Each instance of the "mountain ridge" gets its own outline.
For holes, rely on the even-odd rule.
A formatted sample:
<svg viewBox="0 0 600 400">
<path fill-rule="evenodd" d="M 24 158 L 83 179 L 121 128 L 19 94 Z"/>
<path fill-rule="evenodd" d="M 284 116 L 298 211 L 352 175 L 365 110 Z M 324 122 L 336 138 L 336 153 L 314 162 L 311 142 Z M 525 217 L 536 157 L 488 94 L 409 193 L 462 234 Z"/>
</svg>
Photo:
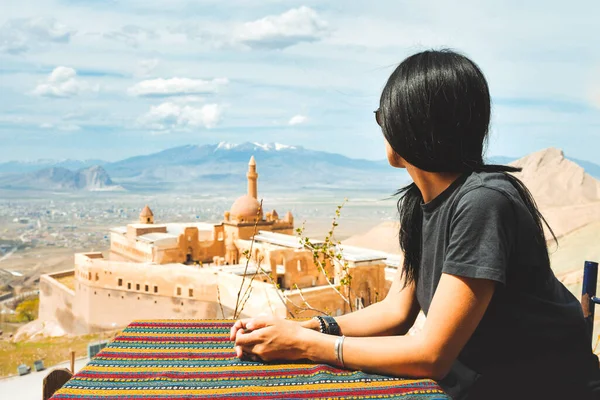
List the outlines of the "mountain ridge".
<svg viewBox="0 0 600 400">
<path fill-rule="evenodd" d="M 42 160 L 37 164 L 45 167 L 36 169 L 36 162 L 11 162 L 0 164 L 0 184 L 7 181 L 7 176 L 17 179 L 19 174 L 35 172 L 40 169 L 58 167 L 77 170 L 97 165 L 101 166 L 114 182 L 131 190 L 184 190 L 198 191 L 207 186 L 222 187 L 242 184 L 246 179 L 245 174 L 249 158 L 255 155 L 262 187 L 280 187 L 284 185 L 293 190 L 309 188 L 352 189 L 380 189 L 392 191 L 408 182 L 409 178 L 405 170 L 391 168 L 386 160 L 375 160 L 355 159 L 339 154 L 312 150 L 299 146 L 274 143 L 245 142 L 239 144 L 223 141 L 215 144 L 195 145 L 189 144 L 166 149 L 158 152 L 130 157 L 114 162 L 107 162 L 100 160 L 61 160 L 53 164 L 51 160 Z M 504 164 L 516 162 L 515 157 L 496 156 L 487 158 L 487 163 Z M 591 176 L 600 177 L 600 166 L 590 162 L 585 162 Z"/>
<path fill-rule="evenodd" d="M 270 151 L 295 150 L 341 156 L 353 160 L 368 161 L 380 165 L 387 165 L 387 160 L 383 159 L 377 160 L 373 160 L 357 159 L 339 154 L 322 151 L 310 150 L 298 145 L 289 145 L 276 142 L 269 143 L 251 142 L 236 143 L 223 141 L 216 144 L 196 145 L 191 144 L 178 146 L 147 154 L 128 157 L 117 161 L 108 161 L 97 159 L 80 160 L 76 159 L 43 159 L 22 161 L 12 160 L 0 164 L 0 174 L 13 173 L 19 173 L 32 171 L 50 167 L 62 167 L 73 170 L 99 165 L 101 166 L 119 164 L 128 160 L 141 159 L 168 152 L 207 148 L 214 151 L 221 150 L 232 150 L 236 151 L 253 149 Z M 568 157 L 567 158 L 583 167 L 589 174 L 600 179 L 600 165 L 590 161 Z M 503 164 L 507 164 L 517 160 L 523 157 L 493 156 L 486 159 L 486 163 Z"/>
</svg>

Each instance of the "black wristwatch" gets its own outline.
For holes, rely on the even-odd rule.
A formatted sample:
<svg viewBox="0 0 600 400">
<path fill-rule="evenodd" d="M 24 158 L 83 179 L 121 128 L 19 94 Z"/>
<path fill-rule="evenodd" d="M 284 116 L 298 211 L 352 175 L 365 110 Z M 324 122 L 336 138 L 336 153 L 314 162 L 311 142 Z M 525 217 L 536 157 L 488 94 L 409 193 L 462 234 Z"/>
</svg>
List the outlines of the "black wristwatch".
<svg viewBox="0 0 600 400">
<path fill-rule="evenodd" d="M 340 328 L 336 321 L 333 317 L 329 316 L 322 316 L 323 320 L 324 320 L 327 327 L 327 333 L 331 335 L 340 336 L 341 334 Z"/>
</svg>

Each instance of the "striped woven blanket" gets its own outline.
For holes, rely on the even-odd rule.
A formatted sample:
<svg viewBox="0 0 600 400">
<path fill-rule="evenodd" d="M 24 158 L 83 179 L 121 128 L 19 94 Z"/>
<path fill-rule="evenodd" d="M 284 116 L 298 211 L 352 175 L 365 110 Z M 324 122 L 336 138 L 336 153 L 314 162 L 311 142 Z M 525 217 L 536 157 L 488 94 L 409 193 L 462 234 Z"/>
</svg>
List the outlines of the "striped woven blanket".
<svg viewBox="0 0 600 400">
<path fill-rule="evenodd" d="M 448 399 L 434 381 L 393 378 L 343 370 L 326 365 L 294 363 L 269 364 L 238 360 L 228 336 L 232 321 L 216 320 L 151 320 L 133 322 L 64 386 L 53 396 L 54 400 L 73 399 L 129 399 L 152 400 L 179 399 L 348 399 Z"/>
</svg>

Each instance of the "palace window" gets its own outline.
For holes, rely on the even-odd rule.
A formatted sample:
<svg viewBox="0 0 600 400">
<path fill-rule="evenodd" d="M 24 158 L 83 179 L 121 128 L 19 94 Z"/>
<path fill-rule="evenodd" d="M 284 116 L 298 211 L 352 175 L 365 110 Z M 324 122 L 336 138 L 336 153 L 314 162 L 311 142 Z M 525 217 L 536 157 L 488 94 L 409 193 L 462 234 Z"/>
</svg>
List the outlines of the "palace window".
<svg viewBox="0 0 600 400">
<path fill-rule="evenodd" d="M 155 284 L 154 289 L 154 293 L 158 293 L 158 288 Z"/>
<path fill-rule="evenodd" d="M 132 286 L 131 282 L 128 282 L 127 287 L 130 291 Z"/>
<path fill-rule="evenodd" d="M 180 296 L 181 296 L 182 291 L 181 287 L 177 287 L 177 295 Z"/>
<path fill-rule="evenodd" d="M 140 284 L 138 284 L 140 283 L 136 284 L 136 290 L 139 291 L 140 289 Z"/>
<path fill-rule="evenodd" d="M 189 288 L 189 297 L 193 297 L 194 290 L 193 288 Z"/>
<path fill-rule="evenodd" d="M 99 279 L 99 275 L 96 271 L 95 276 L 95 280 L 98 281 Z"/>
<path fill-rule="evenodd" d="M 88 280 L 92 280 L 92 273 L 90 272 L 88 272 Z"/>
<path fill-rule="evenodd" d="M 122 286 L 123 285 L 123 281 L 122 278 L 119 278 L 118 281 L 118 286 Z"/>
<path fill-rule="evenodd" d="M 149 290 L 149 285 L 146 284 L 145 287 L 145 291 L 148 292 Z"/>
</svg>

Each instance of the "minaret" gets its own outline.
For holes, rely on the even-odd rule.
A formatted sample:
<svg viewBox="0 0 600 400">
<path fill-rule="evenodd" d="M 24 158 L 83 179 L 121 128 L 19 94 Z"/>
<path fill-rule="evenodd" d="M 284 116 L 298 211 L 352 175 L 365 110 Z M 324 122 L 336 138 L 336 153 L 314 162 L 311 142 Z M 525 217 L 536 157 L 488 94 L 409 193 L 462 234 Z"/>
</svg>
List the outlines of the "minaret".
<svg viewBox="0 0 600 400">
<path fill-rule="evenodd" d="M 256 163 L 253 155 L 249 162 L 249 166 L 247 175 L 248 181 L 248 195 L 257 200 L 257 181 L 258 175 L 256 171 Z"/>
</svg>

